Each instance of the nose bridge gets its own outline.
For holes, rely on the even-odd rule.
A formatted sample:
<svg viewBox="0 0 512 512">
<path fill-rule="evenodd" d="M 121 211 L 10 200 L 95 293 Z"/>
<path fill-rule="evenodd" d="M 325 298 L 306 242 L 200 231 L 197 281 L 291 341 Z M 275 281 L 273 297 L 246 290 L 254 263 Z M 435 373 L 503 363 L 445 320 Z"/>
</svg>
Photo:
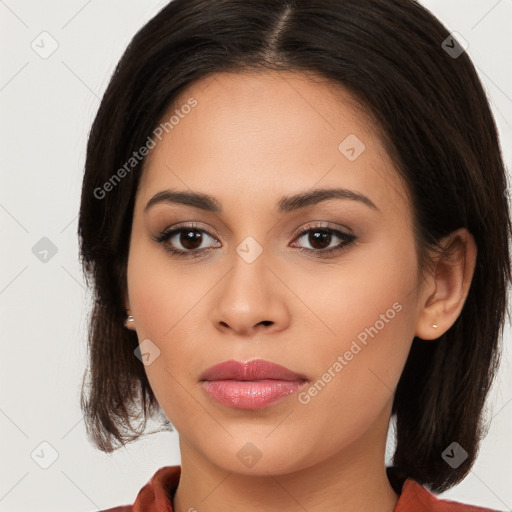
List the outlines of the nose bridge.
<svg viewBox="0 0 512 512">
<path fill-rule="evenodd" d="M 267 269 L 268 257 L 262 245 L 257 242 L 252 236 L 248 236 L 239 243 L 235 248 L 232 260 L 232 270 L 226 277 L 227 281 L 224 295 L 231 294 L 232 298 L 236 298 L 242 302 L 254 302 L 265 301 L 269 299 L 269 285 L 268 278 L 269 270 Z"/>
<path fill-rule="evenodd" d="M 270 263 L 265 249 L 255 238 L 248 236 L 237 245 L 232 256 L 232 264 L 231 269 L 225 276 L 217 294 L 212 319 L 216 325 L 227 325 L 236 330 L 248 331 L 263 321 L 266 326 L 269 322 L 280 324 L 284 321 L 287 315 L 282 292 L 279 288 L 279 281 L 267 267 Z"/>
<path fill-rule="evenodd" d="M 279 280 L 269 268 L 275 269 L 280 267 L 279 262 L 272 257 L 279 252 L 274 251 L 272 246 L 277 242 L 279 227 L 279 222 L 276 222 L 276 216 L 262 207 L 262 199 L 259 203 L 259 210 L 253 205 L 247 205 L 239 210 L 241 213 L 237 220 L 238 228 L 235 233 L 234 253 L 231 254 L 233 267 L 229 278 L 237 288 L 239 283 L 247 282 L 256 291 L 262 296 L 266 295 L 269 302 L 276 293 L 280 295 L 279 286 Z"/>
</svg>

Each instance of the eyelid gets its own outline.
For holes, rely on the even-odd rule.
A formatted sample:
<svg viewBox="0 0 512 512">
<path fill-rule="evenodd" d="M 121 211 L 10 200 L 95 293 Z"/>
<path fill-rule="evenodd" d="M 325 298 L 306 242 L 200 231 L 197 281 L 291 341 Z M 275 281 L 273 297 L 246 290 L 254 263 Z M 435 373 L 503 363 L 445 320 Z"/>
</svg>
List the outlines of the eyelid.
<svg viewBox="0 0 512 512">
<path fill-rule="evenodd" d="M 294 241 L 298 236 L 315 228 L 320 229 L 331 229 L 336 231 L 340 231 L 344 234 L 350 236 L 355 236 L 353 230 L 347 226 L 338 224 L 333 225 L 327 221 L 312 221 L 312 223 L 308 223 L 302 226 L 297 230 L 291 232 L 287 237 L 293 236 Z M 203 231 L 210 236 L 214 236 L 219 240 L 221 237 L 217 230 L 212 227 L 206 227 L 203 223 L 195 221 L 185 221 L 174 225 L 170 226 L 161 231 L 161 234 L 167 234 L 183 229 L 191 228 Z"/>
<path fill-rule="evenodd" d="M 214 236 L 218 239 L 222 238 L 221 237 L 217 230 L 210 226 L 206 226 L 206 225 L 200 222 L 194 221 L 185 221 L 179 223 L 175 225 L 170 226 L 161 231 L 164 233 L 170 233 L 182 229 L 196 229 L 204 232 L 210 236 Z"/>
<path fill-rule="evenodd" d="M 349 236 L 355 236 L 353 230 L 348 227 L 344 225 L 338 224 L 333 225 L 327 221 L 313 221 L 313 224 L 307 224 L 301 227 L 295 234 L 295 238 L 303 233 L 315 228 L 320 229 L 328 229 L 332 230 L 339 231 Z"/>
</svg>

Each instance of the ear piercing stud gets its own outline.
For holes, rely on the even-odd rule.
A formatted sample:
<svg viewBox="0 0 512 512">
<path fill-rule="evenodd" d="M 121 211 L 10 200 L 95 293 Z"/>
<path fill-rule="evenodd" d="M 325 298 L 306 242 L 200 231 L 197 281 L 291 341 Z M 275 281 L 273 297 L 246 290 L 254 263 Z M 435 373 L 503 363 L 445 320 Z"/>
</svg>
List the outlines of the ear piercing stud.
<svg viewBox="0 0 512 512">
<path fill-rule="evenodd" d="M 134 318 L 133 315 L 129 314 L 130 309 L 126 309 L 127 316 L 125 321 L 125 325 L 126 327 L 128 323 L 132 323 L 134 322 Z"/>
</svg>

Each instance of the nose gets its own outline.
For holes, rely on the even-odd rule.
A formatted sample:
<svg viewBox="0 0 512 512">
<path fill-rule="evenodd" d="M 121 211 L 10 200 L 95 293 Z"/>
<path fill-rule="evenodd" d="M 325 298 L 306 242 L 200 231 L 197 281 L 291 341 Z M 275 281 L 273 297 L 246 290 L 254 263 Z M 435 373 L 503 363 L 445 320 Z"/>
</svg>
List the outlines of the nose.
<svg viewBox="0 0 512 512">
<path fill-rule="evenodd" d="M 216 289 L 216 293 L 212 298 L 214 304 L 211 317 L 216 328 L 224 333 L 231 331 L 239 335 L 249 336 L 264 333 L 275 333 L 284 329 L 290 324 L 290 314 L 286 301 L 290 292 L 276 274 L 275 270 L 269 268 L 262 257 L 249 264 L 242 259 L 237 257 L 231 270 L 226 274 L 221 283 Z"/>
</svg>

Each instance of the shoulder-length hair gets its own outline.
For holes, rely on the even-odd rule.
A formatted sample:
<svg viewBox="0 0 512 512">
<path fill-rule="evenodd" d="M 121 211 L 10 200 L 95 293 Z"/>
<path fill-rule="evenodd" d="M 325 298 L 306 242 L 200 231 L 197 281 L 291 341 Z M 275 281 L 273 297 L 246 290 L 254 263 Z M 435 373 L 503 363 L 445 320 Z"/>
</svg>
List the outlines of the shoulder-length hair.
<svg viewBox="0 0 512 512">
<path fill-rule="evenodd" d="M 511 229 L 506 178 L 495 122 L 480 80 L 464 48 L 429 11 L 412 0 L 172 0 L 135 35 L 118 64 L 102 100 L 88 139 L 79 221 L 80 257 L 87 283 L 94 286 L 94 302 L 89 321 L 89 365 L 82 384 L 81 404 L 89 437 L 98 448 L 108 453 L 144 434 L 148 419 L 161 410 L 147 379 L 142 362 L 133 354 L 138 344 L 136 333 L 123 327 L 125 316 L 126 271 L 135 196 L 145 159 L 131 160 L 134 151 L 143 147 L 178 94 L 195 81 L 213 73 L 276 70 L 289 70 L 318 76 L 351 92 L 375 121 L 388 152 L 407 187 L 412 202 L 420 271 L 424 273 L 432 262 L 430 252 L 443 237 L 463 226 L 474 236 L 478 249 L 476 268 L 463 310 L 451 328 L 434 343 L 415 338 L 395 394 L 391 416 L 396 415 L 396 448 L 392 464 L 405 475 L 439 493 L 461 481 L 471 469 L 486 430 L 482 410 L 500 361 L 499 339 L 503 330 L 510 273 L 509 244 Z M 455 440 L 469 455 L 458 468 L 451 468 L 441 456 L 444 450 Z"/>
</svg>

